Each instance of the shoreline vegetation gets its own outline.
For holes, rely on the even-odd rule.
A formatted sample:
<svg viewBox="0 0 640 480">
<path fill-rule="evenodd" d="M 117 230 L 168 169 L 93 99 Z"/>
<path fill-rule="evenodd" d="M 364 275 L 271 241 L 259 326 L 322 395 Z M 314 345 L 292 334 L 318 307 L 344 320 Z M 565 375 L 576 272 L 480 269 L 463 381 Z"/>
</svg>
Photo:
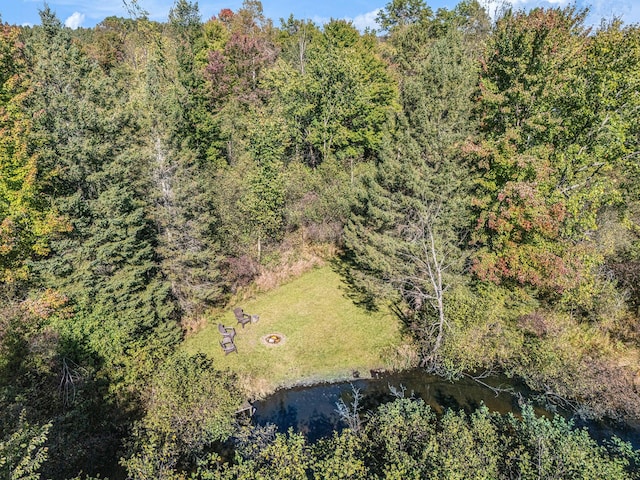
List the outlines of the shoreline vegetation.
<svg viewBox="0 0 640 480">
<path fill-rule="evenodd" d="M 260 399 L 278 389 L 326 382 L 331 383 L 353 379 L 355 374 L 362 378 L 369 378 L 372 371 L 382 370 L 393 371 L 410 369 L 419 366 L 419 353 L 407 327 L 393 311 L 383 307 L 375 312 L 354 304 L 353 290 L 341 274 L 344 270 L 343 260 L 338 256 L 322 259 L 316 256 L 312 262 L 302 254 L 303 260 L 288 268 L 284 265 L 277 266 L 279 281 L 264 281 L 238 294 L 245 311 L 259 313 L 260 321 L 243 328 L 237 324 L 230 305 L 226 311 L 213 313 L 205 325 L 188 335 L 181 347 L 190 354 L 203 353 L 212 358 L 217 368 L 230 371 L 239 376 L 243 390 L 249 399 Z M 633 356 L 639 352 L 618 347 L 594 330 L 564 319 L 564 325 L 548 326 L 559 330 L 537 346 L 551 352 L 556 358 L 535 374 L 509 362 L 526 352 L 526 339 L 520 338 L 520 343 L 509 344 L 509 338 L 516 328 L 532 328 L 516 313 L 511 312 L 511 319 L 501 326 L 500 335 L 507 339 L 502 346 L 502 356 L 494 363 L 477 361 L 481 356 L 491 358 L 491 349 L 497 340 L 480 325 L 467 331 L 459 338 L 458 350 L 452 349 L 447 353 L 458 356 L 466 355 L 468 365 L 475 367 L 480 379 L 491 372 L 515 377 L 526 384 L 545 401 L 589 418 L 608 417 L 615 421 L 624 421 L 616 412 L 626 408 L 632 413 L 638 407 L 632 403 L 627 405 L 614 403 L 624 401 L 623 389 L 635 383 Z M 595 352 L 604 351 L 617 367 L 599 371 L 599 375 L 607 374 L 607 378 L 590 378 L 588 382 L 564 383 L 559 371 L 573 375 L 572 367 L 579 358 L 577 354 L 581 350 L 589 352 L 591 362 Z M 225 355 L 219 345 L 218 323 L 236 328 L 239 354 Z M 283 333 L 287 339 L 283 345 L 272 347 L 264 344 L 263 337 L 271 332 Z M 473 371 L 457 371 L 440 376 L 453 380 L 462 376 L 474 378 Z M 474 343 L 480 335 L 484 336 L 485 346 Z M 589 399 L 589 403 L 580 403 L 579 395 Z M 630 424 L 640 419 L 632 414 L 629 418 Z M 466 352 L 470 347 L 476 350 L 472 356 Z M 573 362 L 568 360 L 569 355 L 577 355 Z M 289 341 L 298 343 L 293 349 Z M 633 402 L 633 389 L 629 400 Z M 585 375 L 587 370 L 578 369 Z"/>
<path fill-rule="evenodd" d="M 150 19 L 141 0 L 127 0 L 127 18 L 107 17 L 94 28 L 70 29 L 45 2 L 39 26 L 0 25 L 0 477 L 61 480 L 111 475 L 139 480 L 225 480 L 254 477 L 329 480 L 344 474 L 354 478 L 639 478 L 640 452 L 614 439 L 601 445 L 559 420 L 499 417 L 480 409 L 474 413 L 450 412 L 438 420 L 421 404 L 404 398 L 361 417 L 356 400 L 342 409 L 350 429 L 310 445 L 302 435 L 236 423 L 237 406 L 284 384 L 417 366 L 446 379 L 499 373 L 521 380 L 549 401 L 585 415 L 631 421 L 640 418 L 640 27 L 614 19 L 589 29 L 586 10 L 575 6 L 522 9 L 505 6 L 491 16 L 478 0 L 463 0 L 453 8 L 432 9 L 424 0 L 391 0 L 377 14 L 378 29 L 361 32 L 349 20 L 333 19 L 321 26 L 307 19 L 268 20 L 259 0 L 244 0 L 236 11 L 226 8 L 203 20 L 196 1 L 174 0 L 166 22 Z M 222 352 L 217 322 L 236 329 L 235 343 Z M 231 311 L 238 306 L 260 321 L 239 327 Z"/>
</svg>

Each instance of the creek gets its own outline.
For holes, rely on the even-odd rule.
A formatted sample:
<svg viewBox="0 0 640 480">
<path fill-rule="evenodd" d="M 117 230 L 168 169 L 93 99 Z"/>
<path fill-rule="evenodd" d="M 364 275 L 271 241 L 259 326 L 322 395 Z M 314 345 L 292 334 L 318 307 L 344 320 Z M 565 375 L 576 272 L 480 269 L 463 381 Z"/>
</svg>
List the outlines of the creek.
<svg viewBox="0 0 640 480">
<path fill-rule="evenodd" d="M 469 378 L 453 382 L 426 373 L 418 368 L 405 371 L 383 374 L 377 378 L 359 379 L 338 383 L 325 383 L 281 389 L 264 399 L 255 403 L 254 422 L 260 425 L 275 424 L 280 432 L 285 432 L 290 428 L 297 432 L 302 433 L 312 442 L 331 435 L 333 431 L 339 431 L 345 427 L 337 411 L 337 403 L 342 401 L 349 407 L 353 398 L 353 387 L 361 391 L 360 412 L 371 411 L 381 404 L 397 398 L 391 393 L 391 388 L 398 390 L 403 387 L 405 397 L 413 396 L 424 400 L 437 413 L 441 413 L 446 409 L 463 410 L 469 413 L 476 409 L 483 403 L 492 411 L 503 414 L 510 413 L 520 414 L 519 398 L 530 399 L 534 398 L 533 392 L 515 380 L 499 376 L 484 378 L 482 382 L 492 387 L 510 391 L 497 392 Z M 578 417 L 573 418 L 569 412 L 557 411 L 566 418 L 572 418 L 576 427 L 587 427 L 592 437 L 599 441 L 607 439 L 614 435 L 632 443 L 635 449 L 640 448 L 640 426 L 616 425 L 610 422 L 584 420 Z M 554 414 L 542 405 L 533 403 L 536 414 L 550 417 Z"/>
</svg>

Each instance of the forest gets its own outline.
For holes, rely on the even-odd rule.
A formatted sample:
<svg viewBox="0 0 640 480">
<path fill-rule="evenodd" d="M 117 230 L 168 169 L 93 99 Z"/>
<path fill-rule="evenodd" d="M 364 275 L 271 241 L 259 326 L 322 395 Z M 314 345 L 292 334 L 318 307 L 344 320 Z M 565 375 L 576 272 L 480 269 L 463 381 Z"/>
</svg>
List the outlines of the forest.
<svg viewBox="0 0 640 480">
<path fill-rule="evenodd" d="M 0 478 L 13 479 L 420 479 L 640 478 L 640 451 L 615 437 L 600 443 L 561 417 L 537 417 L 528 405 L 518 417 L 488 411 L 436 413 L 421 401 L 405 397 L 368 412 L 346 411 L 348 428 L 313 443 L 299 433 L 235 422 L 233 414 L 247 396 L 233 372 L 222 370 L 207 355 L 185 353 L 180 345 L 203 321 L 228 307 L 261 273 L 285 269 L 310 251 L 339 265 L 352 297 L 362 309 L 391 308 L 411 340 L 413 365 L 449 379 L 497 372 L 518 379 L 552 403 L 588 416 L 626 423 L 640 422 L 640 27 L 613 18 L 591 28 L 585 24 L 587 12 L 572 6 L 521 11 L 507 7 L 492 19 L 476 0 L 463 0 L 454 8 L 433 10 L 422 0 L 391 0 L 377 17 L 379 30 L 361 32 L 345 19 L 321 25 L 291 16 L 275 26 L 255 0 L 203 20 L 196 2 L 176 0 L 165 23 L 155 22 L 135 0 L 126 3 L 129 17 L 108 17 L 93 28 L 68 29 L 45 3 L 39 26 L 0 25 Z"/>
</svg>

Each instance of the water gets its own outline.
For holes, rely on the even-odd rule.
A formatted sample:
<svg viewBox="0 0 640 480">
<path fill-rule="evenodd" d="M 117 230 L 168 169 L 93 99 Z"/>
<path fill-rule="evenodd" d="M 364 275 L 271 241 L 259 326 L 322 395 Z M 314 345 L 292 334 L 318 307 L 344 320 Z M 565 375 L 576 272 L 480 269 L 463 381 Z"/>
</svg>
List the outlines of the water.
<svg viewBox="0 0 640 480">
<path fill-rule="evenodd" d="M 345 426 L 337 412 L 337 403 L 341 401 L 348 405 L 353 401 L 353 388 L 359 389 L 362 396 L 360 404 L 362 413 L 374 409 L 382 403 L 393 401 L 395 397 L 391 394 L 389 386 L 399 389 L 401 385 L 405 388 L 405 397 L 413 396 L 423 399 L 437 413 L 442 413 L 445 409 L 464 410 L 469 413 L 475 410 L 483 403 L 491 410 L 503 414 L 511 412 L 517 415 L 520 411 L 517 393 L 524 398 L 530 397 L 531 393 L 525 386 L 505 377 L 493 377 L 481 380 L 490 386 L 509 391 L 499 393 L 471 379 L 449 382 L 439 377 L 427 374 L 423 370 L 414 369 L 385 375 L 372 379 L 356 379 L 352 381 L 332 384 L 320 384 L 279 390 L 265 399 L 255 403 L 256 411 L 253 421 L 260 425 L 275 424 L 280 432 L 284 432 L 291 428 L 295 431 L 303 434 L 312 442 L 331 435 L 334 430 L 341 431 Z M 576 421 L 577 426 L 586 426 L 594 438 L 603 440 L 615 434 L 640 449 L 640 428 L 613 426 L 604 422 L 592 422 Z M 536 414 L 551 417 L 552 414 L 539 405 L 534 405 Z M 565 417 L 569 417 L 568 412 L 561 412 Z"/>
</svg>

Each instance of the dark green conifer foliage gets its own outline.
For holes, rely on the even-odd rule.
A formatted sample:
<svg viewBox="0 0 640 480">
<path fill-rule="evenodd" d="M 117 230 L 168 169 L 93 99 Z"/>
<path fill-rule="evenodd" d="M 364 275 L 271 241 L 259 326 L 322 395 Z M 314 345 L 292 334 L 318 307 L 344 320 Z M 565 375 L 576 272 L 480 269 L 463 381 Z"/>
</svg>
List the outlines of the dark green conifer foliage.
<svg viewBox="0 0 640 480">
<path fill-rule="evenodd" d="M 471 119 L 471 96 L 476 82 L 476 67 L 465 46 L 463 35 L 453 27 L 438 38 L 411 45 L 412 53 L 398 52 L 401 57 L 413 59 L 406 68 L 401 89 L 403 113 L 389 123 L 379 161 L 373 174 L 364 179 L 353 215 L 345 230 L 345 243 L 357 269 L 354 273 L 357 283 L 366 290 L 376 292 L 387 290 L 393 298 L 402 300 L 407 318 L 413 318 L 413 328 L 425 347 L 424 356 L 435 369 L 435 353 L 440 347 L 445 336 L 444 295 L 454 275 L 462 272 L 464 255 L 460 247 L 465 228 L 469 221 L 467 208 L 469 183 L 458 152 L 459 147 L 474 128 Z M 406 28 L 422 28 L 415 24 Z"/>
<path fill-rule="evenodd" d="M 87 58 L 48 8 L 42 14 L 42 27 L 36 30 L 31 59 L 36 85 L 30 107 L 35 117 L 33 148 L 37 148 L 45 170 L 53 173 L 47 191 L 63 214 L 71 219 L 73 230 L 64 238 L 53 243 L 51 257 L 38 266 L 43 284 L 58 289 L 71 297 L 77 309 L 77 314 L 59 325 L 63 332 L 95 354 L 113 380 L 120 383 L 141 367 L 131 354 L 151 344 L 171 345 L 179 339 L 180 333 L 176 323 L 175 307 L 167 283 L 161 278 L 154 249 L 155 233 L 148 216 L 149 206 L 142 189 L 143 164 L 132 150 L 138 147 L 133 134 L 135 122 L 125 110 L 123 92 L 115 88 L 115 81 Z M 126 368 L 110 368 L 117 364 Z"/>
<path fill-rule="evenodd" d="M 164 42 L 164 47 L 175 62 L 170 68 L 175 70 L 169 73 L 160 73 L 171 79 L 175 86 L 174 96 L 180 107 L 179 114 L 175 127 L 175 137 L 180 139 L 181 147 L 187 147 L 195 153 L 199 162 L 220 160 L 213 154 L 220 142 L 220 132 L 210 108 L 204 73 L 204 65 L 206 61 L 207 42 L 197 2 L 193 3 L 185 0 L 177 0 L 170 11 Z"/>
<path fill-rule="evenodd" d="M 171 284 L 172 291 L 184 312 L 189 315 L 202 312 L 206 307 L 217 304 L 224 298 L 225 282 L 220 273 L 219 264 L 221 259 L 219 243 L 217 239 L 218 221 L 213 195 L 216 187 L 213 183 L 213 173 L 209 166 L 199 164 L 193 153 L 185 148 L 180 151 L 169 148 L 164 149 L 159 139 L 156 148 L 152 187 L 156 199 L 155 218 L 160 232 L 158 252 L 162 260 L 162 269 Z"/>
<path fill-rule="evenodd" d="M 219 270 L 220 250 L 216 237 L 217 219 L 213 199 L 215 188 L 212 182 L 215 166 L 206 161 L 198 139 L 190 134 L 197 113 L 204 105 L 201 98 L 203 79 L 196 66 L 195 53 L 203 33 L 197 5 L 180 0 L 171 11 L 170 20 L 171 36 L 155 42 L 154 56 L 147 66 L 148 72 L 145 100 L 148 108 L 144 134 L 148 145 L 150 168 L 149 186 L 155 201 L 154 216 L 159 232 L 158 252 L 162 260 L 162 270 L 171 285 L 171 290 L 186 314 L 193 315 L 222 300 L 225 286 Z"/>
<path fill-rule="evenodd" d="M 41 14 L 42 26 L 34 28 L 27 45 L 29 66 L 33 87 L 24 104 L 34 122 L 26 139 L 29 152 L 38 156 L 37 172 L 42 193 L 72 227 L 68 233 L 52 242 L 49 255 L 34 264 L 35 286 L 48 288 L 70 302 L 63 313 L 49 315 L 31 341 L 48 338 L 46 356 L 40 353 L 27 356 L 28 362 L 47 364 L 48 370 L 26 382 L 15 398 L 32 397 L 28 410 L 30 417 L 53 421 L 48 443 L 50 455 L 45 467 L 48 478 L 67 478 L 81 471 L 96 472 L 114 464 L 123 422 L 130 413 L 135 391 L 152 368 L 154 361 L 179 341 L 181 334 L 177 321 L 177 306 L 171 295 L 169 284 L 162 278 L 155 249 L 156 231 L 149 217 L 150 206 L 143 181 L 145 166 L 139 153 L 135 120 L 125 107 L 128 94 L 118 88 L 122 79 L 106 73 L 100 65 L 86 56 L 79 41 L 72 40 L 70 30 L 64 29 L 49 8 Z M 113 410 L 108 403 L 118 397 L 120 410 Z M 24 361 L 23 365 L 27 370 L 32 365 Z"/>
<path fill-rule="evenodd" d="M 528 408 L 519 420 L 487 412 L 433 414 L 425 404 L 408 399 L 385 405 L 361 422 L 355 410 L 346 415 L 350 428 L 312 446 L 300 433 L 276 434 L 269 428 L 237 433 L 234 413 L 241 398 L 232 375 L 215 370 L 210 359 L 180 353 L 181 328 L 224 303 L 230 290 L 250 280 L 262 268 L 287 270 L 314 241 L 346 245 L 352 278 L 370 306 L 390 300 L 415 335 L 424 366 L 450 377 L 471 369 L 502 367 L 555 395 L 578 396 L 597 411 L 623 417 L 637 414 L 638 397 L 633 388 L 640 302 L 640 121 L 640 28 L 614 21 L 590 33 L 584 28 L 585 13 L 573 7 L 504 13 L 497 21 L 484 48 L 490 22 L 477 0 L 465 0 L 452 10 L 431 10 L 423 0 L 391 0 L 379 17 L 385 38 L 360 33 L 346 20 L 333 20 L 323 27 L 289 17 L 278 32 L 265 17 L 259 0 L 246 0 L 237 12 L 225 9 L 202 25 L 197 2 L 175 0 L 166 23 L 151 21 L 136 0 L 125 1 L 132 19 L 108 18 L 94 29 L 68 30 L 46 6 L 39 27 L 0 26 L 0 475 L 22 478 L 71 478 L 82 472 L 120 478 L 117 457 L 131 478 L 254 478 L 607 478 L 638 478 L 639 454 L 618 440 L 601 447 L 562 420 L 536 419 Z M 215 446 L 235 434 L 238 447 L 233 465 L 223 465 Z M 475 255 L 475 279 L 465 269 L 470 249 Z M 583 382 L 566 382 L 586 369 L 596 374 Z"/>
</svg>

